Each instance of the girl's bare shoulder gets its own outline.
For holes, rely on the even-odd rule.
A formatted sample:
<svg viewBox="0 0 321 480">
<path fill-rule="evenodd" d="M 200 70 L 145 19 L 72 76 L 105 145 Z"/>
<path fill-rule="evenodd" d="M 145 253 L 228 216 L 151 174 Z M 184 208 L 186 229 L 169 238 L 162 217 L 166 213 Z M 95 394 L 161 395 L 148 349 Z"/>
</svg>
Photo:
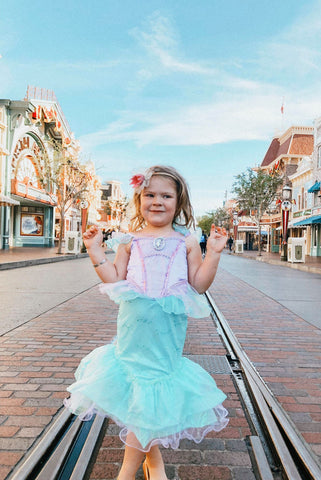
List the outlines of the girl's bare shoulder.
<svg viewBox="0 0 321 480">
<path fill-rule="evenodd" d="M 197 248 L 199 248 L 199 245 L 197 240 L 195 236 L 193 235 L 187 235 L 189 236 L 185 237 L 185 241 L 187 253 L 188 254 L 192 251 Z"/>
</svg>

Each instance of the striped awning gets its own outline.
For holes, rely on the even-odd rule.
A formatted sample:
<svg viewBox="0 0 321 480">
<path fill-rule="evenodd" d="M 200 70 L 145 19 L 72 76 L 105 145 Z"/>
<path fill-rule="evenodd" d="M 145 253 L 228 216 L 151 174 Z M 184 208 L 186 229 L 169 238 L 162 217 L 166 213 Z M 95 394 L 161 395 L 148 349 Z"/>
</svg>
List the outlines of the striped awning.
<svg viewBox="0 0 321 480">
<path fill-rule="evenodd" d="M 11 197 L 1 194 L 0 195 L 0 206 L 13 206 L 20 205 L 20 202 L 11 198 Z"/>
</svg>

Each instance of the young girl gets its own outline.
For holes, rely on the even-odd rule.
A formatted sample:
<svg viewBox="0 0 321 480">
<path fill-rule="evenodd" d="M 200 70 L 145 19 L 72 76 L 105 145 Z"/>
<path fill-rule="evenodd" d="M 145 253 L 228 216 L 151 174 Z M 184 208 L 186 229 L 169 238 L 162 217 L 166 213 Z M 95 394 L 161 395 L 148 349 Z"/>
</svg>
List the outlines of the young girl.
<svg viewBox="0 0 321 480">
<path fill-rule="evenodd" d="M 134 480 L 136 472 L 146 455 L 143 466 L 145 478 L 151 480 L 167 480 L 159 446 L 178 448 L 180 439 L 187 438 L 199 443 L 209 431 L 223 429 L 228 422 L 226 418 L 227 412 L 221 404 L 226 397 L 209 374 L 197 364 L 182 356 L 187 326 L 187 316 L 201 318 L 209 315 L 209 309 L 205 299 L 199 294 L 205 292 L 211 284 L 217 271 L 220 255 L 226 243 L 226 232 L 213 226 L 207 242 L 207 252 L 203 262 L 198 240 L 186 230 L 194 221 L 186 182 L 176 170 L 170 167 L 155 166 L 148 169 L 144 175 L 135 175 L 132 179 L 136 212 L 132 222 L 132 233 L 113 241 L 119 244 L 113 264 L 105 256 L 102 244 L 102 232 L 94 225 L 84 234 L 84 241 L 91 259 L 103 283 L 101 289 L 120 305 L 117 326 L 117 340 L 112 344 L 97 348 L 82 360 L 76 372 L 76 382 L 68 388 L 72 396 L 64 402 L 71 411 L 86 420 L 96 413 L 110 417 L 121 427 L 120 438 L 125 444 L 124 460 L 117 480 Z"/>
</svg>

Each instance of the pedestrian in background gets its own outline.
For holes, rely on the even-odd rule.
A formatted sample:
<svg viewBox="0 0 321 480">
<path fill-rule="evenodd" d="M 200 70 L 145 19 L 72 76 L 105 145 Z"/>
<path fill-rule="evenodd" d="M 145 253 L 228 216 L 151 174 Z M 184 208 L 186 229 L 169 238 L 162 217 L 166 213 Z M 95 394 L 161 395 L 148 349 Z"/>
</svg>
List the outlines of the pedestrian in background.
<svg viewBox="0 0 321 480">
<path fill-rule="evenodd" d="M 231 235 L 230 235 L 229 239 L 227 241 L 228 246 L 230 253 L 232 250 L 232 248 L 234 241 Z"/>
<path fill-rule="evenodd" d="M 207 240 L 207 236 L 203 229 L 202 232 L 202 234 L 200 239 L 200 243 L 201 251 L 202 255 L 205 255 L 206 251 Z"/>
<path fill-rule="evenodd" d="M 151 480 L 167 480 L 163 460 L 158 445 L 177 448 L 181 439 L 187 438 L 199 443 L 209 431 L 219 431 L 227 425 L 227 410 L 221 405 L 227 396 L 217 387 L 213 378 L 201 367 L 182 355 L 185 340 L 188 316 L 202 318 L 210 314 L 206 300 L 199 294 L 207 290 L 215 277 L 221 253 L 226 243 L 226 231 L 213 225 L 207 243 L 207 253 L 203 262 L 197 239 L 187 230 L 194 222 L 187 184 L 178 172 L 170 167 L 155 166 L 148 169 L 145 173 L 133 176 L 135 214 L 132 220 L 131 234 L 116 234 L 112 241 L 117 252 L 113 264 L 108 260 L 102 248 L 102 232 L 94 225 L 84 233 L 84 241 L 91 259 L 103 283 L 100 289 L 120 305 L 117 327 L 117 339 L 111 344 L 97 348 L 82 360 L 76 372 L 76 382 L 68 388 L 72 395 L 64 404 L 82 419 L 87 420 L 95 413 L 110 417 L 121 427 L 120 438 L 125 444 L 124 460 L 117 480 L 134 480 L 136 472 L 146 455 L 143 465 L 145 478 Z"/>
</svg>

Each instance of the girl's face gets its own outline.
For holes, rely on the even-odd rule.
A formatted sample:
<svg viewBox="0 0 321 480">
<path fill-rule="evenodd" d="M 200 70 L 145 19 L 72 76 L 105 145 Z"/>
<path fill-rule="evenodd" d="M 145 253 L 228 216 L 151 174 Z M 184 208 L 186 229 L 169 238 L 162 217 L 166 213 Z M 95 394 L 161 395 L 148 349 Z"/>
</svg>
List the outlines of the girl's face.
<svg viewBox="0 0 321 480">
<path fill-rule="evenodd" d="M 177 194 L 175 182 L 168 178 L 157 175 L 151 178 L 148 187 L 144 188 L 141 195 L 141 213 L 147 224 L 157 227 L 162 227 L 171 226 L 173 222 L 177 204 Z"/>
</svg>

